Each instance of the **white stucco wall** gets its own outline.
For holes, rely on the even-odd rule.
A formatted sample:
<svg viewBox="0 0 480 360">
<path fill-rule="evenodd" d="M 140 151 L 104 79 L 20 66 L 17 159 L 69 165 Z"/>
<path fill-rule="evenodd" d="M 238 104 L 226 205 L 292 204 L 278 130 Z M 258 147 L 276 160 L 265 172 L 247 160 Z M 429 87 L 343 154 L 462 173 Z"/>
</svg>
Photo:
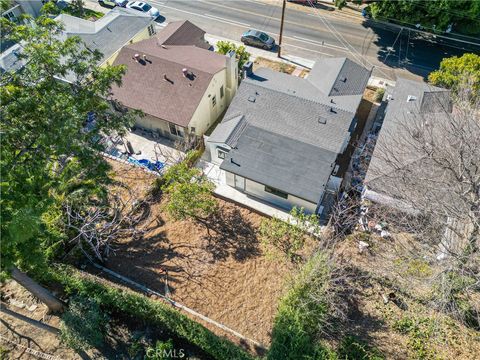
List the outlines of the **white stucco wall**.
<svg viewBox="0 0 480 360">
<path fill-rule="evenodd" d="M 218 155 L 217 147 L 220 147 L 228 150 L 232 149 L 228 145 L 221 143 L 217 143 L 207 142 L 207 148 L 210 153 L 211 157 L 211 161 L 215 164 L 220 165 L 223 161 L 223 159 L 219 158 Z"/>
<path fill-rule="evenodd" d="M 265 192 L 265 185 L 248 179 L 246 179 L 245 184 L 245 193 L 266 201 L 276 206 L 287 209 L 289 210 L 295 206 L 299 208 L 303 207 L 306 212 L 314 213 L 316 209 L 317 204 L 309 202 L 289 194 L 287 199 L 283 198 L 267 192 Z M 230 173 L 226 172 L 226 176 L 227 184 L 234 187 L 234 175 Z"/>
<path fill-rule="evenodd" d="M 214 75 L 190 122 L 189 125 L 189 132 L 191 127 L 195 127 L 195 134 L 199 136 L 203 135 L 206 131 L 218 118 L 226 109 L 228 105 L 226 93 L 227 83 L 226 68 Z M 222 85 L 224 88 L 224 95 L 222 99 L 220 96 L 220 89 Z M 216 105 L 212 106 L 212 97 L 216 95 Z"/>
</svg>

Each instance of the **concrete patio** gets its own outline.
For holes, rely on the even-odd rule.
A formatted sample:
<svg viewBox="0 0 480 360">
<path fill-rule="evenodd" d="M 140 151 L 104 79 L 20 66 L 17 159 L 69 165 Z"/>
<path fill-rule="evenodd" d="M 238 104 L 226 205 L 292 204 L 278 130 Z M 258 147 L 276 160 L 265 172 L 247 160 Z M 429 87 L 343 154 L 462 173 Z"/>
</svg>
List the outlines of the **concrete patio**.
<svg viewBox="0 0 480 360">
<path fill-rule="evenodd" d="M 128 152 L 127 141 L 131 144 L 134 153 L 129 156 L 138 160 L 145 159 L 155 162 L 156 161 L 160 161 L 168 165 L 170 165 L 177 162 L 185 157 L 186 154 L 174 148 L 174 143 L 168 139 L 161 137 L 156 134 L 138 129 L 136 129 L 127 134 L 123 139 L 115 142 L 114 146 L 120 153 L 124 153 Z"/>
</svg>

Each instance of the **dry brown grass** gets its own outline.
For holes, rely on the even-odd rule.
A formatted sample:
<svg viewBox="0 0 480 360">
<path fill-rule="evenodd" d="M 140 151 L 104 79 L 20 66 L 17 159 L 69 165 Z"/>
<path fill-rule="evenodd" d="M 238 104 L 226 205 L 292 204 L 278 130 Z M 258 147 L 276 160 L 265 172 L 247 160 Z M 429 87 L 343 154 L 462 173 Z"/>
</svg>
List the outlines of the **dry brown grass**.
<svg viewBox="0 0 480 360">
<path fill-rule="evenodd" d="M 271 60 L 261 57 L 257 57 L 254 62 L 254 72 L 259 68 L 266 67 L 271 69 L 275 71 L 281 72 L 289 74 L 292 74 L 296 67 L 292 65 L 283 62 L 279 62 Z"/>
<path fill-rule="evenodd" d="M 243 335 L 266 345 L 270 344 L 270 335 L 278 301 L 284 290 L 285 281 L 294 270 L 292 266 L 282 261 L 269 259 L 263 254 L 257 235 L 257 229 L 263 216 L 249 210 L 218 199 L 220 210 L 218 217 L 210 222 L 210 229 L 193 221 L 173 221 L 162 209 L 163 202 L 159 198 L 157 203 L 151 204 L 150 216 L 142 225 L 145 234 L 138 238 L 119 239 L 114 245 L 115 254 L 108 259 L 107 266 L 113 270 L 161 293 L 170 292 L 173 299 L 239 332 Z M 131 194 L 139 199 L 143 198 L 153 180 L 153 176 L 133 167 L 116 162 L 112 162 L 115 180 L 123 186 L 115 186 L 126 195 Z"/>
</svg>

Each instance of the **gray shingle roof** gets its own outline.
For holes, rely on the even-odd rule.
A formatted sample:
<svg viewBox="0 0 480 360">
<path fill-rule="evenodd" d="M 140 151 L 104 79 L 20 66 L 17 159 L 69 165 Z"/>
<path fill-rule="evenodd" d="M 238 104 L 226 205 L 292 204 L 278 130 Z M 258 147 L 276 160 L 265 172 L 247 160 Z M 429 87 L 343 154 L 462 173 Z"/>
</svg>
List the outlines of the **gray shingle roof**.
<svg viewBox="0 0 480 360">
<path fill-rule="evenodd" d="M 109 57 L 117 51 L 142 30 L 146 28 L 153 21 L 150 16 L 134 10 L 116 7 L 110 11 L 101 18 L 94 22 L 82 19 L 65 14 L 59 15 L 56 19 L 64 23 L 65 28 L 64 33 L 65 37 L 79 36 L 88 48 L 92 50 L 99 50 L 103 55 L 103 60 Z"/>
<path fill-rule="evenodd" d="M 332 171 L 333 165 L 346 140 L 349 139 L 355 114 L 371 72 L 347 59 L 341 58 L 318 63 L 314 66 L 312 78 L 308 80 L 263 68 L 242 82 L 222 122 L 211 135 L 209 142 L 226 142 L 232 133 L 237 140 L 221 165 L 223 169 L 315 203 L 319 202 Z M 240 118 L 248 124 L 242 133 L 239 129 Z M 329 96 L 334 86 L 338 87 L 335 96 Z M 346 82 L 341 78 L 347 76 Z"/>
<path fill-rule="evenodd" d="M 273 90 L 247 78 L 241 84 L 231 104 L 224 117 L 223 123 L 234 117 L 241 115 L 245 116 L 246 121 L 256 127 L 318 147 L 335 152 L 339 152 L 346 137 L 353 119 L 353 114 L 330 106 L 293 95 Z"/>
<path fill-rule="evenodd" d="M 409 123 L 421 117 L 430 121 L 448 121 L 448 114 L 444 111 L 451 112 L 452 108 L 450 91 L 421 82 L 398 78 L 394 88 L 386 91 L 390 97 L 387 107 L 381 130 L 380 130 L 365 179 L 365 183 L 369 189 L 393 197 L 399 197 L 395 182 L 395 178 L 401 174 L 407 174 L 410 166 L 419 161 L 425 162 L 408 142 L 406 131 L 409 127 Z M 402 169 L 397 168 L 393 169 L 385 159 L 394 159 L 399 164 L 403 164 Z M 430 166 L 425 163 L 423 167 L 432 171 Z M 399 144 L 403 140 L 406 144 Z"/>
<path fill-rule="evenodd" d="M 322 58 L 316 62 L 308 76 L 307 80 L 324 94 L 328 96 L 334 96 L 363 95 L 366 86 L 371 72 L 362 66 L 354 62 L 347 58 Z"/>
<path fill-rule="evenodd" d="M 247 125 L 235 148 L 230 151 L 226 156 L 220 167 L 222 169 L 242 176 L 246 178 L 280 190 L 314 203 L 318 203 L 324 191 L 324 187 L 328 180 L 337 154 L 285 136 L 279 135 L 252 125 Z"/>
<path fill-rule="evenodd" d="M 238 139 L 241 135 L 247 124 L 244 116 L 240 115 L 219 124 L 215 129 L 214 133 L 209 137 L 208 141 L 214 143 L 223 143 L 233 147 L 237 144 Z"/>
</svg>

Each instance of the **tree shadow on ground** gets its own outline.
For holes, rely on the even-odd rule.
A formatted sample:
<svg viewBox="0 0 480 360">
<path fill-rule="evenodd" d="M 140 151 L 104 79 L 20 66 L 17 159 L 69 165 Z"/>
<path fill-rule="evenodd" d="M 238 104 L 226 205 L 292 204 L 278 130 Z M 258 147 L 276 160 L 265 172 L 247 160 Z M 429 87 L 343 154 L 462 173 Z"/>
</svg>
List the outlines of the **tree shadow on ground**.
<svg viewBox="0 0 480 360">
<path fill-rule="evenodd" d="M 253 224 L 244 218 L 238 209 L 234 209 L 228 212 L 220 211 L 213 215 L 207 219 L 205 225 L 209 230 L 209 235 L 206 236 L 207 243 L 206 250 L 212 254 L 214 261 L 221 261 L 226 259 L 231 256 L 238 261 L 244 261 L 250 258 L 260 255 L 259 244 Z"/>
<path fill-rule="evenodd" d="M 454 56 L 460 56 L 467 52 L 476 52 L 480 51 L 480 45 L 478 46 L 462 43 L 431 34 L 419 32 L 412 28 L 411 29 L 369 19 L 363 21 L 362 26 L 370 30 L 372 34 L 368 33 L 365 38 L 364 44 L 362 48 L 362 54 L 366 54 L 372 42 L 370 38 L 374 34 L 373 44 L 378 47 L 377 58 L 383 64 L 394 69 L 403 69 L 413 74 L 426 78 L 429 73 L 439 68 L 440 63 L 443 58 Z"/>
</svg>

